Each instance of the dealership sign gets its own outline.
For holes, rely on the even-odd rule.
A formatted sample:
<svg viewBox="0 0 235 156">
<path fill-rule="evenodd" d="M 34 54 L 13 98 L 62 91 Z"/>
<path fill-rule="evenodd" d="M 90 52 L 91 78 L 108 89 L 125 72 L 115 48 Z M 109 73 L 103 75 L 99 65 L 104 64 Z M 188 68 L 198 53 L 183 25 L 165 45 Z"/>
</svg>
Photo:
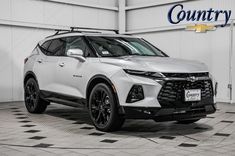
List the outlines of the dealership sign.
<svg viewBox="0 0 235 156">
<path fill-rule="evenodd" d="M 232 11 L 230 10 L 215 10 L 211 8 L 207 10 L 185 10 L 183 5 L 181 4 L 176 4 L 169 10 L 168 15 L 168 21 L 172 24 L 179 24 L 184 21 L 191 22 L 215 22 L 219 20 L 220 19 L 224 19 L 225 22 L 221 25 L 222 27 L 226 26 L 229 21 L 231 17 Z M 197 32 L 205 32 L 209 30 L 215 30 L 216 27 L 212 25 L 201 24 L 197 24 L 192 26 L 187 26 L 186 30 L 194 30 Z"/>
</svg>

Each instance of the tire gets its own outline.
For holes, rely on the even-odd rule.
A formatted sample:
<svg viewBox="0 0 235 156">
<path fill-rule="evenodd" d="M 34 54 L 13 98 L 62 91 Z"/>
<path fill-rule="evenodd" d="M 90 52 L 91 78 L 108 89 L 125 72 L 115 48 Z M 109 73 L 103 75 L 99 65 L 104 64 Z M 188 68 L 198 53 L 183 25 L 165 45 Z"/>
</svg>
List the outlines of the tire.
<svg viewBox="0 0 235 156">
<path fill-rule="evenodd" d="M 41 98 L 40 97 L 40 91 L 37 83 L 34 78 L 29 78 L 31 79 L 28 79 L 25 85 L 24 92 L 25 90 L 24 95 L 25 105 L 28 111 L 28 112 L 38 114 L 43 113 L 46 109 L 48 104 L 50 103 L 46 101 Z"/>
<path fill-rule="evenodd" d="M 107 132 L 119 130 L 122 126 L 124 122 L 125 119 L 118 114 L 118 108 L 116 100 L 115 102 L 115 98 L 112 88 L 107 85 L 103 83 L 98 83 L 92 90 L 89 96 L 89 113 L 92 121 L 94 125 L 98 130 Z"/>
<path fill-rule="evenodd" d="M 181 124 L 189 124 L 194 123 L 200 120 L 201 119 L 195 119 L 191 120 L 179 120 L 178 123 Z"/>
</svg>

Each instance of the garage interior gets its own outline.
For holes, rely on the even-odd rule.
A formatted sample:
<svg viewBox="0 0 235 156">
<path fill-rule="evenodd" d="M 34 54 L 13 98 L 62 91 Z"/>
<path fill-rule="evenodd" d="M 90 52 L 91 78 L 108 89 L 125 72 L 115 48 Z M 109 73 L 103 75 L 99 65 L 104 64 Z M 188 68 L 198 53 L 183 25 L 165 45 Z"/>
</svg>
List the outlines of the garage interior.
<svg viewBox="0 0 235 156">
<path fill-rule="evenodd" d="M 235 92 L 234 88 L 235 82 L 235 13 L 235 1 L 231 0 L 220 1 L 216 0 L 144 0 L 27 0 L 1 0 L 0 5 L 0 76 L 0 155 L 37 155 L 41 154 L 50 155 L 171 155 L 234 155 L 235 149 Z M 113 29 L 118 30 L 120 34 L 125 34 L 139 36 L 152 43 L 171 57 L 200 61 L 206 64 L 218 85 L 218 92 L 216 98 L 218 111 L 194 124 L 184 125 L 173 122 L 163 122 L 157 123 L 150 120 L 129 120 L 120 131 L 111 133 L 98 132 L 92 125 L 86 111 L 80 109 L 63 106 L 55 104 L 51 105 L 45 113 L 40 115 L 30 114 L 25 110 L 23 99 L 23 72 L 24 60 L 31 52 L 39 41 L 46 37 L 55 33 L 54 29 L 65 29 L 78 27 Z M 167 20 L 167 14 L 172 5 L 182 3 L 187 10 L 199 10 L 211 8 L 223 10 L 232 10 L 232 15 L 226 27 L 217 27 L 216 30 L 203 33 L 197 33 L 193 31 L 186 31 L 185 27 L 191 23 L 183 21 L 179 24 L 173 25 Z M 209 23 L 217 26 L 224 23 L 222 16 L 218 21 Z"/>
</svg>

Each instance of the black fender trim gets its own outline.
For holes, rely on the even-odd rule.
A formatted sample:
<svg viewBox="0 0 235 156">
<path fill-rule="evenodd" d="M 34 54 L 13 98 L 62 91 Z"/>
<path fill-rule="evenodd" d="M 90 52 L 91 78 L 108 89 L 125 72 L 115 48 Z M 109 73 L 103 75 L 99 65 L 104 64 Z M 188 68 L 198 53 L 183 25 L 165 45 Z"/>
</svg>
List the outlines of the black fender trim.
<svg viewBox="0 0 235 156">
<path fill-rule="evenodd" d="M 117 94 L 116 89 L 114 85 L 110 79 L 104 75 L 98 74 L 94 76 L 88 81 L 88 82 L 86 90 L 86 93 L 87 105 L 89 104 L 88 100 L 89 98 L 88 96 L 89 92 L 89 88 L 90 84 L 94 81 L 92 80 L 98 79 L 102 79 L 106 81 L 111 87 L 113 91 L 115 97 L 116 103 L 117 101 L 117 105 L 119 109 L 119 111 L 118 109 L 119 114 L 124 114 L 124 109 L 120 106 L 119 99 Z"/>
<path fill-rule="evenodd" d="M 26 82 L 27 81 L 25 81 L 28 75 L 29 77 L 29 75 L 33 76 L 33 77 L 36 81 L 38 85 L 38 81 L 36 76 L 34 72 L 33 71 L 29 71 L 25 73 L 27 74 L 24 75 L 24 81 L 23 79 L 24 83 L 24 86 Z"/>
</svg>

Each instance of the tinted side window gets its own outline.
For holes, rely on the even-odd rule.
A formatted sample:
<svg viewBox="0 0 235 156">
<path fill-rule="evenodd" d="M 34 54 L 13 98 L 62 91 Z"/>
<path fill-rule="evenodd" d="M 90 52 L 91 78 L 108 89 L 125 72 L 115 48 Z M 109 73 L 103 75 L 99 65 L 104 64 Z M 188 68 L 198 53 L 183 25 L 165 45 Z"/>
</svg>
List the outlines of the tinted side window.
<svg viewBox="0 0 235 156">
<path fill-rule="evenodd" d="M 50 46 L 51 42 L 50 40 L 45 42 L 40 46 L 39 46 L 42 52 L 46 55 L 48 55 L 48 47 Z"/>
<path fill-rule="evenodd" d="M 62 39 L 56 39 L 52 40 L 52 41 L 48 49 L 48 55 L 53 56 L 63 56 L 65 55 L 64 51 L 65 53 L 65 41 Z"/>
<path fill-rule="evenodd" d="M 42 49 L 43 47 L 46 51 L 47 50 L 51 43 L 50 39 L 49 41 L 47 41 L 42 44 Z"/>
<path fill-rule="evenodd" d="M 85 57 L 95 57 L 95 56 L 86 43 L 83 38 L 84 37 L 79 37 L 75 36 L 73 37 L 67 37 L 66 39 L 65 54 L 66 54 L 69 49 L 79 49 L 83 51 Z"/>
</svg>

